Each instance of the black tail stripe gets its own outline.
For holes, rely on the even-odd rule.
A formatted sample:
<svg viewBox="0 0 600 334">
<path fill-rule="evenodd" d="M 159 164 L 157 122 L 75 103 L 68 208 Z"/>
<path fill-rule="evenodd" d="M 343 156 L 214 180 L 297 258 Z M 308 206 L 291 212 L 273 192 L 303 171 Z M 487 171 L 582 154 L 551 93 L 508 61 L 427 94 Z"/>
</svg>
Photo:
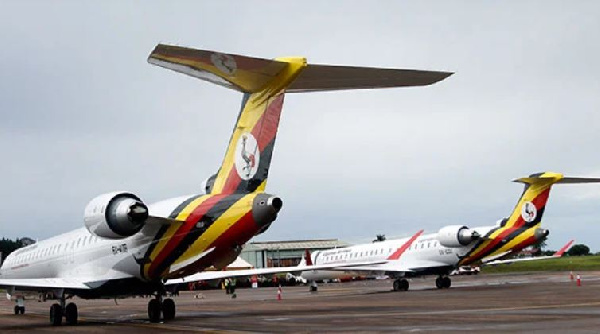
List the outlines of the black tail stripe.
<svg viewBox="0 0 600 334">
<path fill-rule="evenodd" d="M 213 205 L 207 212 L 196 224 L 187 234 L 169 255 L 165 259 L 165 260 L 156 267 L 155 273 L 161 273 L 170 266 L 199 238 L 204 234 L 221 215 L 246 195 L 240 194 L 233 194 L 222 199 Z M 201 221 L 204 224 L 197 224 Z"/>
</svg>

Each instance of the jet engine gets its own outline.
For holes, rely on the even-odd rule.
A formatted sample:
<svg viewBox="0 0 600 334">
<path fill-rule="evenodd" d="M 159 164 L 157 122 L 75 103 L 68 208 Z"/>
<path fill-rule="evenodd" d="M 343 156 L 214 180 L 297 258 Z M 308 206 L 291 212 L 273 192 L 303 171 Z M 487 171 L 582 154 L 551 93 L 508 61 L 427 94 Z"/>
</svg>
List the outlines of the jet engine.
<svg viewBox="0 0 600 334">
<path fill-rule="evenodd" d="M 548 236 L 550 231 L 546 229 L 538 228 L 534 231 L 534 236 L 536 240 L 541 240 L 547 237 Z"/>
<path fill-rule="evenodd" d="M 441 245 L 451 248 L 460 247 L 468 245 L 468 244 L 481 238 L 481 235 L 476 231 L 472 230 L 465 226 L 461 225 L 450 225 L 452 226 L 447 226 L 440 229 L 437 235 L 437 238 Z"/>
<path fill-rule="evenodd" d="M 127 192 L 113 192 L 98 196 L 90 201 L 86 207 L 84 213 L 84 223 L 89 232 L 99 237 L 117 239 L 124 238 L 135 234 L 141 230 L 146 222 L 149 215 L 147 206 L 134 194 Z"/>
</svg>

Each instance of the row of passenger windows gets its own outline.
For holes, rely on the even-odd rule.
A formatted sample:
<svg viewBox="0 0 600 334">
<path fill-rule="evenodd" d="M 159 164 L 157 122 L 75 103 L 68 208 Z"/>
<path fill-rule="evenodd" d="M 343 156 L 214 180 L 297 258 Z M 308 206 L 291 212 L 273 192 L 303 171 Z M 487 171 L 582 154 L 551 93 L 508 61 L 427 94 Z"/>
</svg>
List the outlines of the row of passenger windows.
<svg viewBox="0 0 600 334">
<path fill-rule="evenodd" d="M 95 243 L 98 243 L 99 237 L 90 235 L 89 236 L 81 237 L 75 240 L 70 241 L 62 244 L 56 244 L 51 246 L 47 246 L 36 250 L 31 250 L 23 249 L 24 253 L 17 255 L 9 262 L 12 264 L 20 264 L 30 262 L 41 258 L 60 254 L 61 252 L 65 252 L 77 249 L 81 247 Z M 31 247 L 39 247 L 39 245 L 34 245 Z"/>
<path fill-rule="evenodd" d="M 325 262 L 340 260 L 354 259 L 375 256 L 388 255 L 392 254 L 393 248 L 382 248 L 369 251 L 359 251 L 338 255 L 325 256 Z M 409 251 L 412 250 L 429 248 L 438 246 L 439 242 L 436 240 L 432 240 L 430 241 L 417 243 L 412 245 L 408 248 Z"/>
</svg>

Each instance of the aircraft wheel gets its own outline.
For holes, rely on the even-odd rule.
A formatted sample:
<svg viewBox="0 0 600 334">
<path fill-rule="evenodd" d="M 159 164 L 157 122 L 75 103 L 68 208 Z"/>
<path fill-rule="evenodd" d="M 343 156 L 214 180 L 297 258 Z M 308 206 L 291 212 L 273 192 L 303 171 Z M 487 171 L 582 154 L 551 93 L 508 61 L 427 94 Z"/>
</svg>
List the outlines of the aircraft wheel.
<svg viewBox="0 0 600 334">
<path fill-rule="evenodd" d="M 14 314 L 17 315 L 20 313 L 20 307 L 15 305 L 14 308 Z"/>
<path fill-rule="evenodd" d="M 19 311 L 22 316 L 25 312 L 25 307 L 23 306 L 21 307 L 19 307 Z"/>
<path fill-rule="evenodd" d="M 408 280 L 404 279 L 401 279 L 400 282 L 399 287 L 401 291 L 407 291 L 409 288 L 409 284 Z"/>
<path fill-rule="evenodd" d="M 161 311 L 161 305 L 158 299 L 153 299 L 149 301 L 148 306 L 148 316 L 150 321 L 154 323 L 158 323 L 160 321 Z"/>
<path fill-rule="evenodd" d="M 436 287 L 436 288 L 441 289 L 443 288 L 443 281 L 442 277 L 437 277 L 435 281 Z"/>
<path fill-rule="evenodd" d="M 51 306 L 50 311 L 50 323 L 54 326 L 58 326 L 62 324 L 62 320 L 63 314 L 61 305 L 57 303 L 56 303 Z"/>
<path fill-rule="evenodd" d="M 77 307 L 75 303 L 70 303 L 66 306 L 65 311 L 65 319 L 67 324 L 70 325 L 76 325 L 78 321 L 78 312 Z"/>
<path fill-rule="evenodd" d="M 443 280 L 443 288 L 450 288 L 451 286 L 451 279 L 449 277 L 445 277 L 441 280 Z"/>
<path fill-rule="evenodd" d="M 397 280 L 394 280 L 393 285 L 393 291 L 399 291 L 401 288 L 401 284 L 399 279 L 395 279 Z"/>
<path fill-rule="evenodd" d="M 171 299 L 165 299 L 162 304 L 163 319 L 166 321 L 171 320 L 175 318 L 176 309 L 174 301 Z"/>
</svg>

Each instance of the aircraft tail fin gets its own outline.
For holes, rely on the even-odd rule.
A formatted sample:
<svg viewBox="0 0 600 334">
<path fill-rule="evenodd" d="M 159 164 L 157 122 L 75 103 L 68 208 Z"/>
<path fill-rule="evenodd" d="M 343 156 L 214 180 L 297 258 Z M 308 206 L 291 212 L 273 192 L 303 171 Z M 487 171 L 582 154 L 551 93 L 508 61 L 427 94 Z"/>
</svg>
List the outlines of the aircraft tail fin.
<svg viewBox="0 0 600 334">
<path fill-rule="evenodd" d="M 159 66 L 244 93 L 241 109 L 222 164 L 215 177 L 211 177 L 206 187 L 209 193 L 246 193 L 264 190 L 267 179 L 285 92 L 307 92 L 352 89 L 361 89 L 429 85 L 444 79 L 453 73 L 426 71 L 307 64 L 306 59 L 302 57 L 278 58 L 273 60 L 158 44 L 148 58 L 149 63 Z"/>
<path fill-rule="evenodd" d="M 599 183 L 600 178 L 589 178 L 565 177 L 561 174 L 551 172 L 535 173 L 512 181 L 522 183 L 526 185 L 523 192 L 511 214 L 508 218 L 503 219 L 499 226 L 493 230 L 484 238 L 461 260 L 461 264 L 469 263 L 487 257 L 493 257 L 503 253 L 517 251 L 543 240 L 550 232 L 546 229 L 541 228 L 541 222 L 549 196 L 551 187 L 556 184 Z"/>
<path fill-rule="evenodd" d="M 540 223 L 544 212 L 546 203 L 549 197 L 551 187 L 555 184 L 570 184 L 593 183 L 600 183 L 600 178 L 564 177 L 562 174 L 550 172 L 543 172 L 530 175 L 531 176 L 516 179 L 512 181 L 525 184 L 525 188 L 516 206 L 507 222 L 508 226 L 534 225 Z"/>
</svg>

